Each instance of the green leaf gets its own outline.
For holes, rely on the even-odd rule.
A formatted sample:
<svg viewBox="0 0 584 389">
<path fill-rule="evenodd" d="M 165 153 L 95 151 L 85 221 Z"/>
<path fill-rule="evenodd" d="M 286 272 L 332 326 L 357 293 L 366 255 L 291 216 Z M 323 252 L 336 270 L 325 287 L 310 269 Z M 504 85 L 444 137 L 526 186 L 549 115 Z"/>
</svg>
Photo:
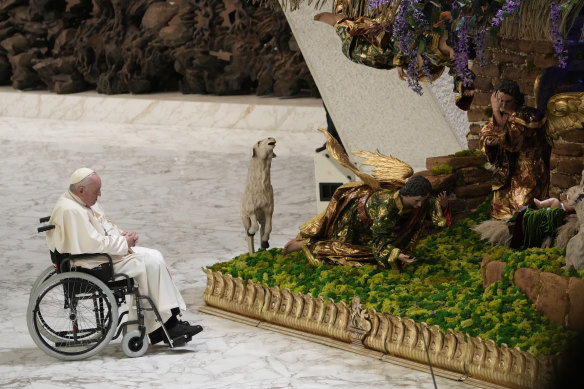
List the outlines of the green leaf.
<svg viewBox="0 0 584 389">
<path fill-rule="evenodd" d="M 420 54 L 425 50 L 425 46 L 426 44 L 425 40 L 421 39 L 419 43 L 418 50 L 418 54 Z"/>
<path fill-rule="evenodd" d="M 460 14 L 460 10 L 459 8 L 455 8 L 451 10 L 451 16 L 453 20 L 457 19 Z"/>
<path fill-rule="evenodd" d="M 561 10 L 565 12 L 569 12 L 576 4 L 578 0 L 569 0 L 569 2 L 563 4 L 562 3 Z"/>
<path fill-rule="evenodd" d="M 416 27 L 416 23 L 414 17 L 411 15 L 407 17 L 408 24 L 413 27 Z"/>
</svg>

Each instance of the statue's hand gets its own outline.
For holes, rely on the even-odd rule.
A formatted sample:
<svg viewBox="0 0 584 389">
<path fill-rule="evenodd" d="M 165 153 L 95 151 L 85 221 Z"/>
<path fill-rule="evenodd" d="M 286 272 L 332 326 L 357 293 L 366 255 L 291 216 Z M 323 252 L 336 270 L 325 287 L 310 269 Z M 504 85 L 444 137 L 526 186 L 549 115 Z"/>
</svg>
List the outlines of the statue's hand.
<svg viewBox="0 0 584 389">
<path fill-rule="evenodd" d="M 440 205 L 443 209 L 447 207 L 448 205 L 448 198 L 447 193 L 446 191 L 442 191 L 437 197 L 437 199 Z"/>
<path fill-rule="evenodd" d="M 408 255 L 401 253 L 400 253 L 398 257 L 398 260 L 402 261 L 404 263 L 412 263 L 416 261 L 416 259 L 415 257 L 411 257 Z"/>
<path fill-rule="evenodd" d="M 500 110 L 500 103 L 498 95 L 499 92 L 498 91 L 494 91 L 491 95 L 490 99 L 492 110 L 493 108 L 493 112 L 499 112 Z"/>
<path fill-rule="evenodd" d="M 404 67 L 399 66 L 398 68 L 397 66 L 398 75 L 399 79 L 403 81 L 406 81 L 407 77 L 406 73 L 403 68 Z"/>
</svg>

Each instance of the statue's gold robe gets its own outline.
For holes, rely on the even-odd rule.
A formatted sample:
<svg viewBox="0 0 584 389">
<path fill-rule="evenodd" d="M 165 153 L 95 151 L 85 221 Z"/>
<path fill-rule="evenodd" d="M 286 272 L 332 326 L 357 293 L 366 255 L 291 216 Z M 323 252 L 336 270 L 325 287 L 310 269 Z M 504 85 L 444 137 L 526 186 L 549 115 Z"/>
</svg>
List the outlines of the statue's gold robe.
<svg viewBox="0 0 584 389">
<path fill-rule="evenodd" d="M 549 160 L 551 148 L 546 136 L 541 113 L 533 108 L 523 107 L 511 114 L 502 128 L 496 128 L 492 118 L 480 131 L 480 148 L 495 168 L 493 189 L 494 193 L 491 208 L 491 217 L 495 219 L 508 219 L 525 205 L 535 209 L 534 198 L 545 199 L 549 198 Z M 491 141 L 495 141 L 494 145 L 486 145 Z"/>
<path fill-rule="evenodd" d="M 345 184 L 336 190 L 326 210 L 300 227 L 300 232 L 296 240 L 304 241 L 303 249 L 312 263 L 317 265 L 326 260 L 341 264 L 360 265 L 367 263 L 372 263 L 387 267 L 397 268 L 397 259 L 400 253 L 411 255 L 417 242 L 424 230 L 426 221 L 431 221 L 434 226 L 443 227 L 447 225 L 447 220 L 435 198 L 429 198 L 420 208 L 407 210 L 398 191 L 385 189 L 374 190 L 360 182 Z"/>
</svg>

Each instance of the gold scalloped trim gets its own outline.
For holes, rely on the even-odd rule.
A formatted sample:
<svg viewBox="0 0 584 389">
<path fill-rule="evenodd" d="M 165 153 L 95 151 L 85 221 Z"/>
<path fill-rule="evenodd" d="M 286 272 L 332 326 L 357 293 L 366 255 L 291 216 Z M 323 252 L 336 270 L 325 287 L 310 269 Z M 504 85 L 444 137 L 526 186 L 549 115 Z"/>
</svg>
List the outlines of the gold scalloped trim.
<svg viewBox="0 0 584 389">
<path fill-rule="evenodd" d="M 213 272 L 207 269 L 203 269 L 207 275 L 207 285 L 204 294 L 204 301 L 209 305 L 242 315 L 310 333 L 325 336 L 345 342 L 351 342 L 351 334 L 347 328 L 350 310 L 345 303 L 335 303 L 331 300 L 327 303 L 321 298 L 314 298 L 309 294 L 293 293 L 286 289 L 281 291 L 278 287 L 268 288 L 249 281 L 246 286 L 241 278 L 234 278 L 230 275 L 225 275 L 219 272 Z"/>
<path fill-rule="evenodd" d="M 206 304 L 223 310 L 270 323 L 356 345 L 421 364 L 427 364 L 425 340 L 432 364 L 436 368 L 446 370 L 498 385 L 514 388 L 531 388 L 544 387 L 553 377 L 553 357 L 536 357 L 517 348 L 510 349 L 504 344 L 498 348 L 492 340 L 485 341 L 477 337 L 472 337 L 460 332 L 456 333 L 449 329 L 446 333 L 437 327 L 369 309 L 363 309 L 358 295 L 353 299 L 350 310 L 345 303 L 335 303 L 331 298 L 327 303 L 320 297 L 314 298 L 310 294 L 294 293 L 287 289 L 281 290 L 277 287 L 269 288 L 249 281 L 245 285 L 242 279 L 205 269 L 207 284 L 203 297 Z"/>
</svg>

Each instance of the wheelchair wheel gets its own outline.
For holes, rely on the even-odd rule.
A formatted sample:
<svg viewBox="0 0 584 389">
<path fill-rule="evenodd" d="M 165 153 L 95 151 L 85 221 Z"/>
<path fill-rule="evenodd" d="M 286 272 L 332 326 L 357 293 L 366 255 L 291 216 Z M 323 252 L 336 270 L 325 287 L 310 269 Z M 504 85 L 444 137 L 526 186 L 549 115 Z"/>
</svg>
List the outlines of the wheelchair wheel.
<svg viewBox="0 0 584 389">
<path fill-rule="evenodd" d="M 74 272 L 68 272 L 55 275 L 43 282 L 32 294 L 27 312 L 27 323 L 30 335 L 39 348 L 49 355 L 62 360 L 78 360 L 90 357 L 100 352 L 112 339 L 116 331 L 118 319 L 118 309 L 116 301 L 110 289 L 101 281 L 95 277 L 87 274 Z"/>
<path fill-rule="evenodd" d="M 29 295 L 29 303 L 34 293 L 39 286 L 45 281 L 57 273 L 56 269 L 54 265 L 51 265 L 45 269 L 37 278 L 33 284 Z"/>
<path fill-rule="evenodd" d="M 143 356 L 146 352 L 148 348 L 149 344 L 147 337 L 147 335 L 141 336 L 141 330 L 135 329 L 128 332 L 123 336 L 122 343 L 122 348 L 125 355 L 129 357 L 139 357 Z"/>
</svg>

